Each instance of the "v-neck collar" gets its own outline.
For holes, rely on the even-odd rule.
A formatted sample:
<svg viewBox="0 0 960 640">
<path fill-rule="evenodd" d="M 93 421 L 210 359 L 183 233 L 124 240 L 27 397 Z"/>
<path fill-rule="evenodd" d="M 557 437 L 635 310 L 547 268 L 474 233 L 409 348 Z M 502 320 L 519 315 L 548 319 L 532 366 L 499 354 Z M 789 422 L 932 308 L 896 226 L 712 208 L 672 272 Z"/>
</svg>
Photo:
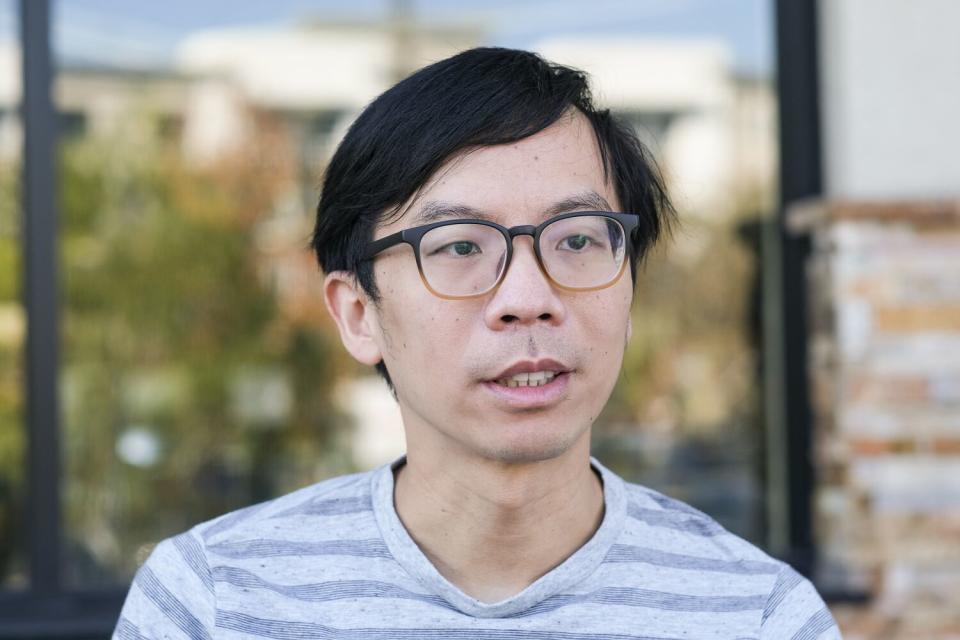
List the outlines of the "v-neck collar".
<svg viewBox="0 0 960 640">
<path fill-rule="evenodd" d="M 441 597 L 458 610 L 468 615 L 480 618 L 504 617 L 521 612 L 552 596 L 581 582 L 597 569 L 622 530 L 626 514 L 626 500 L 623 480 L 590 455 L 590 464 L 602 477 L 605 509 L 602 522 L 589 540 L 559 565 L 513 596 L 495 603 L 485 603 L 465 593 L 439 573 L 408 533 L 396 512 L 394 497 L 394 471 L 407 462 L 405 454 L 394 461 L 375 470 L 371 479 L 371 493 L 375 517 L 388 549 L 400 565 L 431 592 Z"/>
</svg>

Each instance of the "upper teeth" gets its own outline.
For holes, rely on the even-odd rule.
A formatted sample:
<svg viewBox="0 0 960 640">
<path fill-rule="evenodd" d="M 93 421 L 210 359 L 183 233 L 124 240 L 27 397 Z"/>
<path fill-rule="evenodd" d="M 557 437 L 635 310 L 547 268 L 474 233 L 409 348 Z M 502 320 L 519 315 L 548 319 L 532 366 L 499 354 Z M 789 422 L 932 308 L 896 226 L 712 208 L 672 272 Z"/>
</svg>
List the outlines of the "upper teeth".
<svg viewBox="0 0 960 640">
<path fill-rule="evenodd" d="M 497 380 L 498 384 L 511 387 L 526 386 L 540 386 L 548 383 L 558 374 L 553 371 L 539 371 L 537 372 L 516 374 L 510 377 Z"/>
</svg>

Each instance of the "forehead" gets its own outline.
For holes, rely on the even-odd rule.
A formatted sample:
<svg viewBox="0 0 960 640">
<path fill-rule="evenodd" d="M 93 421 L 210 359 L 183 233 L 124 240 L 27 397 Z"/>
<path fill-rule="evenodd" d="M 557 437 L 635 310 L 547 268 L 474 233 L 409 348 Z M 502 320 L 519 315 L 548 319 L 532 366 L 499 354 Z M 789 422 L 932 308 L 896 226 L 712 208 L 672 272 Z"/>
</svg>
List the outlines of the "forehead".
<svg viewBox="0 0 960 640">
<path fill-rule="evenodd" d="M 401 208 L 402 215 L 382 225 L 380 235 L 416 224 L 424 212 L 439 202 L 454 209 L 458 206 L 467 207 L 484 213 L 489 218 L 511 224 L 531 223 L 549 214 L 559 203 L 591 192 L 597 194 L 615 209 L 620 209 L 612 185 L 605 180 L 601 156 L 594 131 L 586 117 L 573 110 L 537 134 L 509 144 L 474 148 L 445 162 L 417 194 Z"/>
</svg>

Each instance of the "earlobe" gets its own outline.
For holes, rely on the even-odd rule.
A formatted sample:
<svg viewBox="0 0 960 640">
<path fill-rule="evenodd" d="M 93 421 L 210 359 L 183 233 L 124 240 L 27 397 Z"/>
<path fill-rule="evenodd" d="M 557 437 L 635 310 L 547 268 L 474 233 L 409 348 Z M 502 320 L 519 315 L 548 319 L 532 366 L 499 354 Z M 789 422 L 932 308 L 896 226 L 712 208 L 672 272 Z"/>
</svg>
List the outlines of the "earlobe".
<svg viewBox="0 0 960 640">
<path fill-rule="evenodd" d="M 343 345 L 352 356 L 361 363 L 373 366 L 382 360 L 382 354 L 375 338 L 378 325 L 373 304 L 359 286 L 353 274 L 341 271 L 328 273 L 325 278 L 323 287 L 325 304 L 338 328 Z"/>
</svg>

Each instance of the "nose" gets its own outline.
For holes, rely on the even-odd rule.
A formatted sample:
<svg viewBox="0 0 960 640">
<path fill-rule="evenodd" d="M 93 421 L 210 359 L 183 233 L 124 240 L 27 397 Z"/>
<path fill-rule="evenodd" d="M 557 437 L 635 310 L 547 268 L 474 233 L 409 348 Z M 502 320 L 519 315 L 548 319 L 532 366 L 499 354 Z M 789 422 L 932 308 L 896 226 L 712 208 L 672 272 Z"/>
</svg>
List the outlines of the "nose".
<svg viewBox="0 0 960 640">
<path fill-rule="evenodd" d="M 511 261 L 499 286 L 490 298 L 485 309 L 485 321 L 491 329 L 499 330 L 518 325 L 532 325 L 537 323 L 558 324 L 562 322 L 565 316 L 566 310 L 562 300 L 540 267 L 533 246 L 533 238 L 529 236 L 518 236 L 513 239 L 513 252 Z"/>
</svg>

